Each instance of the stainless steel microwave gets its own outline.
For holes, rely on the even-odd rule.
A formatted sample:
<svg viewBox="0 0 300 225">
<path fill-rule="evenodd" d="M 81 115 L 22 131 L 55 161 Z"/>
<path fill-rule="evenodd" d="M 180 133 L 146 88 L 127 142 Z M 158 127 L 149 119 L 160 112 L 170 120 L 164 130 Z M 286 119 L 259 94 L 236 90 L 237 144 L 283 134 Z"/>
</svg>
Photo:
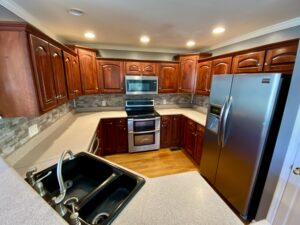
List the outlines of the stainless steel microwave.
<svg viewBox="0 0 300 225">
<path fill-rule="evenodd" d="M 130 76 L 126 75 L 125 78 L 126 94 L 129 95 L 151 94 L 157 94 L 158 92 L 158 77 L 156 76 Z"/>
</svg>

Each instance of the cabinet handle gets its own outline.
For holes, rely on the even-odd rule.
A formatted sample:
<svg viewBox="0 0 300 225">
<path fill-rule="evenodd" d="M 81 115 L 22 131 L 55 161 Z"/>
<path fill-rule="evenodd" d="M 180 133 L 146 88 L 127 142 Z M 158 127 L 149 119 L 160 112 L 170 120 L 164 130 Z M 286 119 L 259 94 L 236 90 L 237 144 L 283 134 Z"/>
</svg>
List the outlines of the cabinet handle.
<svg viewBox="0 0 300 225">
<path fill-rule="evenodd" d="M 58 55 L 59 54 L 55 53 L 54 52 L 53 57 L 57 57 Z"/>
<path fill-rule="evenodd" d="M 265 66 L 268 66 L 268 63 L 266 61 Z"/>
<path fill-rule="evenodd" d="M 99 89 L 97 86 L 96 88 L 97 92 Z"/>
<path fill-rule="evenodd" d="M 39 47 L 38 45 L 37 50 L 44 50 L 44 48 L 40 46 Z"/>
<path fill-rule="evenodd" d="M 257 66 L 261 66 L 261 64 L 259 63 L 257 63 Z"/>
</svg>

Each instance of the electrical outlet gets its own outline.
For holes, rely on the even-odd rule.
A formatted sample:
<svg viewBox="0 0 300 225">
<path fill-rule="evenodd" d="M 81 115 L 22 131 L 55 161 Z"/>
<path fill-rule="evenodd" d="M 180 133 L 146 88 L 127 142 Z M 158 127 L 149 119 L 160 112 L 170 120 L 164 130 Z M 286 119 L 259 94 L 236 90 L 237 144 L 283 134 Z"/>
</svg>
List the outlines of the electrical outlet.
<svg viewBox="0 0 300 225">
<path fill-rule="evenodd" d="M 104 100 L 102 100 L 101 104 L 102 106 L 106 106 L 106 101 Z"/>
<path fill-rule="evenodd" d="M 163 99 L 163 104 L 167 104 L 167 100 L 165 99 Z"/>
<path fill-rule="evenodd" d="M 31 137 L 37 134 L 39 131 L 37 124 L 33 124 L 35 125 L 30 126 L 28 129 L 29 136 Z"/>
</svg>

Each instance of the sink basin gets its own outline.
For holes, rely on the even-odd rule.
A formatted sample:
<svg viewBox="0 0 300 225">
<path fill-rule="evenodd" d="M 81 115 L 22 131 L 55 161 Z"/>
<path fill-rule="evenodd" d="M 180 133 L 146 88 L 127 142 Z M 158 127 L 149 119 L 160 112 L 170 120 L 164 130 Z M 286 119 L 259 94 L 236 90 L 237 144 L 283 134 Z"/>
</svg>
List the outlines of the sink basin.
<svg viewBox="0 0 300 225">
<path fill-rule="evenodd" d="M 65 200 L 74 197 L 78 198 L 78 202 L 76 208 L 79 214 L 82 224 L 110 224 L 113 220 L 143 185 L 145 181 L 143 178 L 129 172 L 90 154 L 82 152 L 83 153 L 76 154 L 74 160 L 64 160 L 62 167 L 62 174 L 65 186 L 67 190 L 66 193 Z M 49 171 L 53 171 L 51 175 L 42 180 L 47 194 L 44 198 L 49 204 L 53 196 L 59 196 L 59 186 L 56 173 L 57 164 L 36 174 L 35 175 L 36 180 L 48 173 Z"/>
</svg>

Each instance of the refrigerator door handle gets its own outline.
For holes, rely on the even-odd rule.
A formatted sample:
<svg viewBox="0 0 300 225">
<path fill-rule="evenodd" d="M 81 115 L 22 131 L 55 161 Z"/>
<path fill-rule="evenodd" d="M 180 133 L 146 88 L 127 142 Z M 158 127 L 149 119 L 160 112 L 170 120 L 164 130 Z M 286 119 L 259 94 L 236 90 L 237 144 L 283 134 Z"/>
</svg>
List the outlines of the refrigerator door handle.
<svg viewBox="0 0 300 225">
<path fill-rule="evenodd" d="M 228 100 L 228 104 L 226 104 L 226 109 L 225 109 L 222 121 L 222 126 L 221 147 L 223 148 L 225 146 L 226 136 L 226 127 L 229 113 L 231 108 L 232 102 L 232 96 L 230 96 L 230 98 Z"/>
<path fill-rule="evenodd" d="M 223 121 L 224 111 L 226 107 L 228 99 L 228 96 L 226 96 L 223 104 L 221 110 L 219 119 L 218 128 L 218 145 L 221 146 L 222 146 L 222 139 L 221 139 L 223 131 L 222 127 Z"/>
</svg>

